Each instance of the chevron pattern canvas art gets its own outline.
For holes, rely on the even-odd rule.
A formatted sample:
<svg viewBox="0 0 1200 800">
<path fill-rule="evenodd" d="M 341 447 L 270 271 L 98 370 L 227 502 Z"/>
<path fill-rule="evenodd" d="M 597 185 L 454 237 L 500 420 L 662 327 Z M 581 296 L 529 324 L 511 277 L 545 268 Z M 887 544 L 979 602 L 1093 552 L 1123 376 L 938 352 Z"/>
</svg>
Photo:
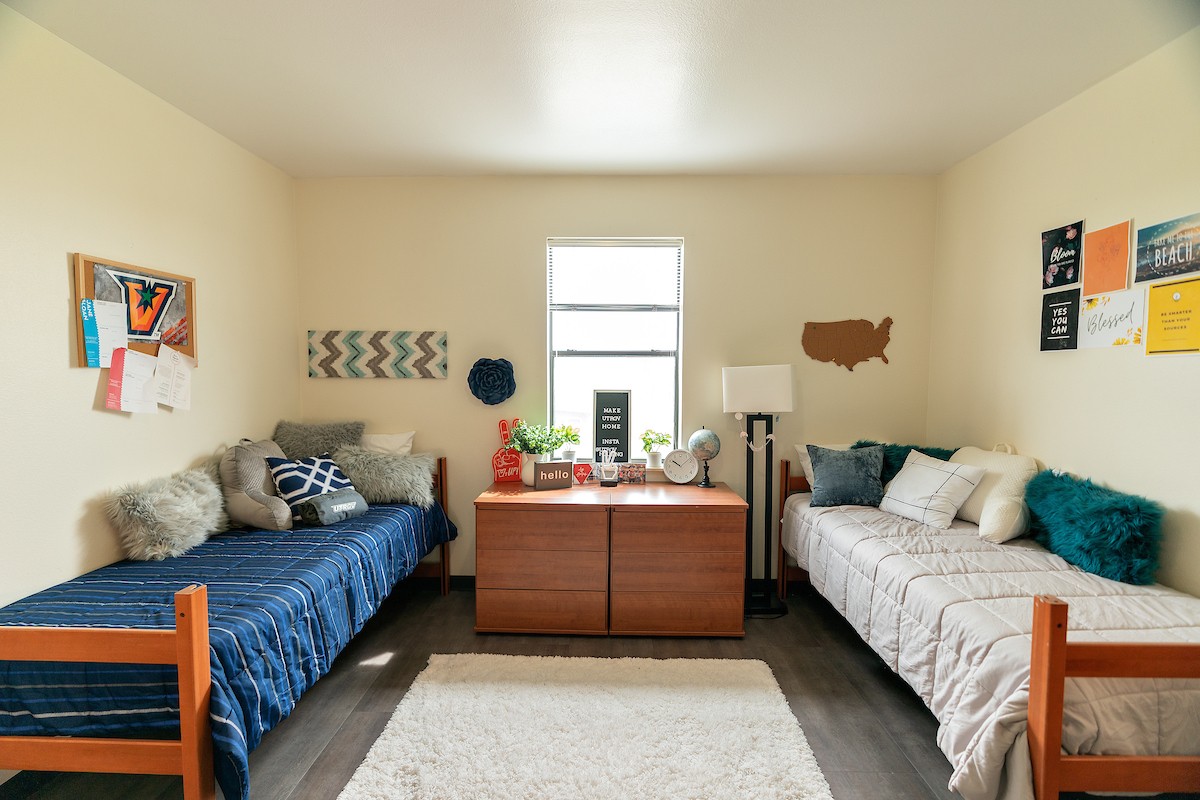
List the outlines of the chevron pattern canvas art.
<svg viewBox="0 0 1200 800">
<path fill-rule="evenodd" d="M 424 378 L 445 379 L 447 375 L 447 331 L 366 331 L 344 330 L 309 330 L 308 335 L 308 375 L 315 378 Z"/>
</svg>

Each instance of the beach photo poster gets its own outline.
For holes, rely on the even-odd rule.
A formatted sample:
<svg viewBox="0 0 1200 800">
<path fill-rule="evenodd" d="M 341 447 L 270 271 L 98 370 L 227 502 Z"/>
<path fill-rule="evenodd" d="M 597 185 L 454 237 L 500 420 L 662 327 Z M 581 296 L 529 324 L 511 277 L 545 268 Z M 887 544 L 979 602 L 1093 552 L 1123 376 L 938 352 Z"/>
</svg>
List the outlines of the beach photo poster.
<svg viewBox="0 0 1200 800">
<path fill-rule="evenodd" d="M 1131 231 L 1131 220 L 1125 221 L 1099 230 L 1087 232 L 1084 236 L 1083 297 L 1123 291 L 1128 287 L 1128 281 Z"/>
<path fill-rule="evenodd" d="M 1137 233 L 1137 255 L 1134 282 L 1163 279 L 1200 271 L 1200 212 L 1186 216 L 1139 229 Z"/>
<path fill-rule="evenodd" d="M 1079 323 L 1079 348 L 1117 347 L 1142 344 L 1143 340 L 1145 305 L 1145 291 L 1141 288 L 1087 297 L 1082 300 Z"/>
<path fill-rule="evenodd" d="M 1082 261 L 1083 239 L 1083 220 L 1043 232 L 1041 241 L 1042 257 L 1042 289 L 1051 289 L 1073 284 L 1079 281 Z"/>
<path fill-rule="evenodd" d="M 1200 277 L 1186 280 L 1153 285 L 1149 287 L 1146 347 L 1147 354 L 1189 353 L 1200 353 Z"/>
<path fill-rule="evenodd" d="M 1076 288 L 1063 291 L 1042 294 L 1041 333 L 1041 351 L 1075 350 L 1078 346 L 1078 332 L 1080 308 L 1080 288 Z"/>
</svg>

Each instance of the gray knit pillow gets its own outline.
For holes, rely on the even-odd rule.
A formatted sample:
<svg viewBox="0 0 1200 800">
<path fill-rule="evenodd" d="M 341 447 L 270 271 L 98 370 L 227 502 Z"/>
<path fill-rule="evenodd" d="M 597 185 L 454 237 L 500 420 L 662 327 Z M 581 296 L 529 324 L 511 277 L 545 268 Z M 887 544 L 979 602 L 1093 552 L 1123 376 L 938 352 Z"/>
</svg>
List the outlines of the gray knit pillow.
<svg viewBox="0 0 1200 800">
<path fill-rule="evenodd" d="M 164 478 L 155 479 L 141 484 L 129 484 L 109 494 L 104 502 L 104 510 L 119 534 L 127 557 L 136 560 L 159 560 L 180 555 L 204 541 L 208 536 L 228 529 L 229 522 L 225 512 L 221 488 L 208 469 L 192 469 Z"/>
<path fill-rule="evenodd" d="M 365 425 L 363 421 L 354 421 L 310 424 L 286 421 L 280 421 L 277 425 L 272 438 L 282 451 L 285 457 L 291 460 L 321 456 L 333 452 L 340 447 L 360 445 Z"/>
<path fill-rule="evenodd" d="M 404 456 L 375 453 L 359 447 L 345 447 L 333 452 L 333 458 L 354 487 L 368 503 L 404 503 L 426 508 L 434 504 L 432 476 L 436 465 L 434 456 L 427 453 Z"/>
</svg>

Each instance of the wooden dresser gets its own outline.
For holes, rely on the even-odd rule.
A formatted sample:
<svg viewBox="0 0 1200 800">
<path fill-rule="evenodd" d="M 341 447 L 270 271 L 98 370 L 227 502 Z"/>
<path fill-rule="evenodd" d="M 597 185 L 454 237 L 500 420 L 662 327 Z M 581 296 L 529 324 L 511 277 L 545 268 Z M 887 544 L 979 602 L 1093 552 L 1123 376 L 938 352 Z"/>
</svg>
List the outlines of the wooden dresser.
<svg viewBox="0 0 1200 800">
<path fill-rule="evenodd" d="M 728 636 L 744 636 L 743 613 L 746 502 L 723 485 L 704 490 L 692 485 L 645 484 L 535 491 L 518 483 L 494 484 L 476 498 L 476 631 L 487 632 Z"/>
</svg>

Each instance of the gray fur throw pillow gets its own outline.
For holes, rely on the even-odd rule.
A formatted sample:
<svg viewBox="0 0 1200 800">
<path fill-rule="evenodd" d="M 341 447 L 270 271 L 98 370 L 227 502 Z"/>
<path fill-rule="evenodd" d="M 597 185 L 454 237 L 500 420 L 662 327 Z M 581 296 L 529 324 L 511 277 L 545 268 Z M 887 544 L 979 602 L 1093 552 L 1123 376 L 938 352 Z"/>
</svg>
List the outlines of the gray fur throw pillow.
<svg viewBox="0 0 1200 800">
<path fill-rule="evenodd" d="M 434 504 L 433 477 L 436 461 L 432 454 L 427 453 L 404 456 L 377 453 L 355 446 L 341 448 L 333 453 L 333 458 L 355 488 L 368 503 L 404 503 L 428 509 Z"/>
<path fill-rule="evenodd" d="M 341 447 L 360 445 L 365 425 L 363 421 L 355 421 L 311 424 L 285 421 L 281 421 L 277 424 L 272 438 L 282 451 L 285 457 L 291 460 L 321 456 L 333 452 Z"/>
<path fill-rule="evenodd" d="M 109 494 L 104 503 L 105 513 L 118 531 L 127 557 L 134 560 L 159 560 L 180 555 L 204 541 L 208 536 L 228 529 L 229 521 L 225 511 L 221 486 L 207 469 L 192 469 L 164 478 L 155 479 L 141 484 L 131 484 Z"/>
</svg>

